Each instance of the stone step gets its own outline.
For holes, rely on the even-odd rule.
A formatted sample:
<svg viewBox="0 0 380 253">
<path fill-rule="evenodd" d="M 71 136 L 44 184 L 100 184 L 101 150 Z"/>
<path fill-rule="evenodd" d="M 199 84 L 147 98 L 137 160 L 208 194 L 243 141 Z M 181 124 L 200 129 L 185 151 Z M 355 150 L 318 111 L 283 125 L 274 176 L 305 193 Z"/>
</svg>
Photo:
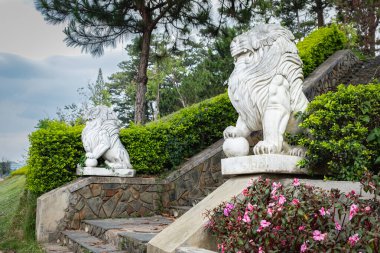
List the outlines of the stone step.
<svg viewBox="0 0 380 253">
<path fill-rule="evenodd" d="M 161 216 L 153 216 L 151 217 L 117 219 L 86 220 L 83 220 L 81 226 L 82 230 L 122 250 L 127 250 L 128 253 L 141 253 L 146 252 L 146 245 L 148 241 L 174 221 L 174 219 Z"/>
<path fill-rule="evenodd" d="M 111 243 L 106 242 L 81 230 L 66 230 L 62 232 L 63 238 L 63 245 L 66 246 L 76 253 L 89 253 L 87 252 L 96 253 L 127 253 L 127 251 L 120 250 Z"/>
<path fill-rule="evenodd" d="M 174 216 L 176 218 L 181 216 L 193 207 L 194 206 L 171 206 L 170 209 L 170 214 Z"/>
<path fill-rule="evenodd" d="M 47 253 L 75 253 L 69 249 L 65 246 L 60 245 L 55 243 L 45 243 L 41 245 L 44 252 Z"/>
</svg>

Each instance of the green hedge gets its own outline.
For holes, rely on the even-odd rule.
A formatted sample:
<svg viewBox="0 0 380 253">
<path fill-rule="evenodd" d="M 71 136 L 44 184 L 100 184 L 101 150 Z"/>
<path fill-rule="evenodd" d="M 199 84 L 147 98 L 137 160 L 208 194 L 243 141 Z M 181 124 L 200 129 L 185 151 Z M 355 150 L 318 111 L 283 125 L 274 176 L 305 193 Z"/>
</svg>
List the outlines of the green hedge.
<svg viewBox="0 0 380 253">
<path fill-rule="evenodd" d="M 149 123 L 144 126 L 134 125 L 120 131 L 120 138 L 130 154 L 131 162 L 138 174 L 158 174 L 171 169 L 180 164 L 185 158 L 189 158 L 222 137 L 222 132 L 226 126 L 234 124 L 237 118 L 237 114 L 233 108 L 226 93 L 181 110 L 157 121 Z M 30 136 L 30 145 L 28 164 L 29 168 L 28 179 L 28 188 L 34 192 L 41 193 L 51 190 L 73 179 L 76 166 L 83 158 L 84 152 L 80 137 L 83 126 L 70 127 L 63 123 L 53 122 L 48 126 L 33 132 Z"/>
<path fill-rule="evenodd" d="M 126 129 L 121 129 L 120 138 L 130 154 L 131 162 L 138 174 L 158 174 L 173 168 L 222 137 L 222 132 L 226 127 L 235 123 L 237 115 L 228 98 L 227 94 L 223 94 L 181 110 L 162 119 L 143 126 L 133 125 Z M 50 122 L 30 135 L 30 147 L 28 164 L 29 168 L 28 177 L 28 188 L 34 192 L 41 193 L 51 190 L 73 179 L 76 166 L 84 156 L 84 152 L 80 137 L 83 126 L 70 127 L 58 122 Z M 306 38 L 299 47 L 301 58 L 310 60 L 305 65 L 309 71 L 324 60 L 336 50 L 342 48 L 342 40 L 330 39 L 326 37 L 341 35 L 335 26 L 316 31 L 311 34 L 312 39 Z M 329 53 L 321 53 L 321 45 L 317 38 L 328 44 L 322 47 Z M 311 50 L 314 46 L 318 49 Z M 315 57 L 319 58 L 311 61 Z M 336 42 L 336 45 L 331 42 Z"/>
<path fill-rule="evenodd" d="M 380 143 L 380 84 L 369 84 L 367 85 L 350 86 L 346 87 L 342 85 L 339 86 L 337 92 L 329 92 L 315 98 L 308 106 L 307 110 L 302 116 L 302 120 L 301 127 L 308 129 L 308 133 L 299 139 L 299 144 L 307 148 L 306 158 L 301 165 L 309 168 L 326 173 L 330 178 L 340 180 L 359 180 L 365 170 L 370 170 L 377 173 L 379 169 Z"/>
<path fill-rule="evenodd" d="M 53 121 L 44 128 L 34 132 L 29 136 L 30 144 L 28 161 L 27 188 L 36 193 L 42 193 L 58 187 L 75 178 L 75 172 L 77 164 L 80 160 L 81 156 L 85 153 L 81 140 L 81 132 L 84 126 L 76 126 L 74 127 L 68 126 L 64 123 Z"/>
<path fill-rule="evenodd" d="M 297 45 L 299 52 L 300 57 L 302 60 L 304 65 L 303 68 L 304 76 L 307 77 L 312 71 L 326 60 L 330 56 L 335 52 L 341 49 L 346 48 L 348 40 L 344 32 L 340 30 L 336 25 L 331 25 L 331 26 L 318 29 L 313 32 L 309 35 L 302 41 L 300 41 Z"/>
</svg>

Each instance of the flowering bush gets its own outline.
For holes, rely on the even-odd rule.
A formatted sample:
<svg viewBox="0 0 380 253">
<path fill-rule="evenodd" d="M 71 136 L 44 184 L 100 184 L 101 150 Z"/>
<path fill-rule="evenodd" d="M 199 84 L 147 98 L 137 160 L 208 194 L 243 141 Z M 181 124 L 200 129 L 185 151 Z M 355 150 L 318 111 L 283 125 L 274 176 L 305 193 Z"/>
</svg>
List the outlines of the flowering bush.
<svg viewBox="0 0 380 253">
<path fill-rule="evenodd" d="M 209 219 L 207 227 L 216 238 L 220 252 L 326 252 L 380 252 L 380 224 L 379 213 L 372 211 L 377 209 L 378 202 L 359 199 L 359 195 L 352 191 L 348 194 L 343 194 L 336 190 L 326 191 L 309 185 L 301 184 L 298 179 L 294 179 L 292 185 L 284 187 L 281 183 L 273 182 L 269 179 L 259 179 L 250 183 L 243 191 L 241 196 L 233 198 L 231 202 L 223 203 L 213 210 L 207 212 L 206 215 Z"/>
</svg>

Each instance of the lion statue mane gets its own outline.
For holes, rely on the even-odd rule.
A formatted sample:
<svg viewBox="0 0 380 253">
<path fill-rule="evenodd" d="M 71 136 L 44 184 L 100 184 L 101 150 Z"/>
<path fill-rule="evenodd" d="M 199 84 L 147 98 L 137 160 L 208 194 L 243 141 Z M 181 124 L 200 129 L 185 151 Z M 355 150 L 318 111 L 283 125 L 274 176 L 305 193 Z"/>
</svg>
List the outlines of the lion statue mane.
<svg viewBox="0 0 380 253">
<path fill-rule="evenodd" d="M 119 138 L 119 121 L 112 109 L 106 106 L 97 106 L 88 110 L 85 117 L 86 121 L 86 125 L 82 133 L 82 140 L 86 154 L 86 167 L 96 167 L 98 158 L 103 157 L 107 166 L 113 169 L 132 169 L 130 162 L 129 154 L 122 144 Z"/>
<path fill-rule="evenodd" d="M 234 59 L 235 67 L 228 81 L 228 95 L 239 116 L 236 125 L 227 127 L 224 132 L 224 138 L 246 138 L 254 131 L 263 130 L 263 139 L 253 149 L 254 154 L 283 153 L 286 145 L 283 140 L 284 131 L 296 131 L 294 114 L 299 111 L 303 112 L 306 108 L 308 101 L 302 91 L 303 83 L 302 61 L 299 57 L 292 33 L 279 25 L 273 24 L 262 24 L 234 38 L 231 44 L 231 54 Z M 289 151 L 292 155 L 295 151 Z"/>
</svg>

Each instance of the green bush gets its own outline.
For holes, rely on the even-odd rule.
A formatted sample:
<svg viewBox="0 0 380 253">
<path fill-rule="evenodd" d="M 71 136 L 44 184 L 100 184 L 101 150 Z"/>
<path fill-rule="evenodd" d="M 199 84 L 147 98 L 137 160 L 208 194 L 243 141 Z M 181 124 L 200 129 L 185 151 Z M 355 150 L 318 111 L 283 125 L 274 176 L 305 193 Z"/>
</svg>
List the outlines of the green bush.
<svg viewBox="0 0 380 253">
<path fill-rule="evenodd" d="M 31 147 L 30 145 L 29 151 L 28 164 L 29 170 L 27 174 L 27 188 L 36 193 L 42 193 L 58 187 L 75 178 L 75 174 L 76 166 L 84 152 L 81 140 L 81 133 L 83 126 L 70 127 L 63 123 L 53 122 L 48 126 L 34 132 L 29 136 Z"/>
<path fill-rule="evenodd" d="M 299 144 L 307 148 L 306 158 L 301 165 L 315 170 L 327 172 L 333 179 L 342 180 L 358 180 L 367 169 L 376 172 L 379 170 L 379 164 L 376 164 L 380 155 L 380 147 L 379 130 L 375 130 L 380 126 L 380 84 L 369 84 L 367 85 L 350 86 L 346 87 L 342 85 L 338 86 L 337 92 L 329 92 L 315 98 L 309 105 L 306 111 L 302 116 L 302 120 L 301 127 L 306 128 L 308 133 L 299 139 Z"/>
<path fill-rule="evenodd" d="M 180 164 L 184 159 L 192 156 L 222 137 L 222 133 L 225 127 L 234 123 L 237 118 L 237 114 L 231 105 L 226 93 L 189 107 L 156 121 L 143 126 L 139 125 L 132 125 L 128 128 L 120 130 L 120 138 L 130 154 L 131 162 L 138 174 L 158 174 L 171 169 Z M 30 135 L 31 144 L 28 162 L 29 169 L 27 181 L 29 189 L 34 192 L 41 193 L 51 190 L 73 179 L 76 166 L 81 160 L 85 152 L 81 142 L 81 133 L 83 126 L 70 127 L 63 123 L 53 121 Z"/>
<path fill-rule="evenodd" d="M 297 44 L 297 49 L 298 47 L 300 57 L 302 60 L 304 65 L 303 68 L 304 76 L 306 77 L 317 67 L 322 63 L 330 56 L 335 52 L 346 47 L 348 42 L 348 40 L 344 32 L 340 30 L 336 25 L 332 25 L 328 27 L 321 28 L 313 32 L 309 35 L 302 41 Z"/>
</svg>

